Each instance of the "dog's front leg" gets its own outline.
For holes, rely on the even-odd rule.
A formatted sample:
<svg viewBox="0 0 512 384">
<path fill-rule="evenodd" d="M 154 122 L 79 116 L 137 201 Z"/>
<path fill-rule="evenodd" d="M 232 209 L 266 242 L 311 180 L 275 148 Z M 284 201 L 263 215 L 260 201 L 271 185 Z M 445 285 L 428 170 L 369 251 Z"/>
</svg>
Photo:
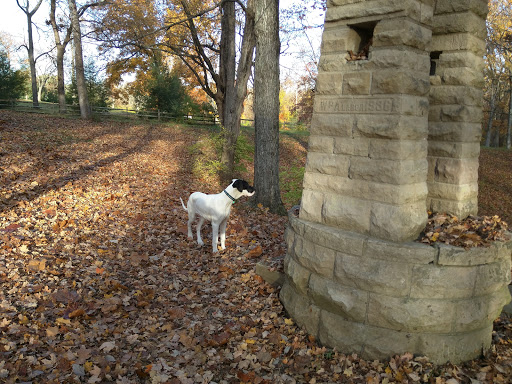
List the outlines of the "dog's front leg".
<svg viewBox="0 0 512 384">
<path fill-rule="evenodd" d="M 199 216 L 199 218 L 196 229 L 197 229 L 197 242 L 199 246 L 203 246 L 204 244 L 204 243 L 201 237 L 201 229 L 203 224 L 205 220 L 202 216 Z"/>
<path fill-rule="evenodd" d="M 218 252 L 218 247 L 217 249 L 218 244 L 219 228 L 219 223 L 214 221 L 212 223 L 212 252 L 214 253 Z"/>
<path fill-rule="evenodd" d="M 227 218 L 223 220 L 220 225 L 220 235 L 221 249 L 224 250 L 225 250 L 226 246 L 225 247 L 226 232 L 227 222 Z"/>
</svg>

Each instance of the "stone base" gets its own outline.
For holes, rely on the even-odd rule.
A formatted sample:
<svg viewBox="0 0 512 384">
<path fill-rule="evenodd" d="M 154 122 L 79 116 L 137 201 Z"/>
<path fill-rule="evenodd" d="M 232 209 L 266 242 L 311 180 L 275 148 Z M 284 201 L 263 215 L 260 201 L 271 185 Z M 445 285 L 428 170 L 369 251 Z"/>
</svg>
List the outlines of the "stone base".
<svg viewBox="0 0 512 384">
<path fill-rule="evenodd" d="M 345 353 L 357 353 L 366 359 L 383 359 L 406 352 L 429 357 L 434 363 L 457 363 L 478 357 L 490 347 L 493 322 L 499 315 L 504 305 L 510 302 L 509 284 L 512 241 L 505 243 L 498 242 L 487 248 L 476 248 L 466 251 L 461 248 L 443 245 L 435 247 L 417 243 L 394 243 L 302 220 L 291 214 L 286 236 L 288 251 L 285 261 L 285 280 L 280 297 L 286 309 L 295 320 L 324 345 L 335 348 Z"/>
</svg>

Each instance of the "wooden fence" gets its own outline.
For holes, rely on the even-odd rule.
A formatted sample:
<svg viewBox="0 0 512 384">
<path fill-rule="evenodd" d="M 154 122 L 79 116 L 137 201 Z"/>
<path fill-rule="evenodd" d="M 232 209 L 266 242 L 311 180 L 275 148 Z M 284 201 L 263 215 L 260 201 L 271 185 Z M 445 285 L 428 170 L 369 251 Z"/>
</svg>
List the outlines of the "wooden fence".
<svg viewBox="0 0 512 384">
<path fill-rule="evenodd" d="M 137 110 L 103 107 L 92 107 L 93 116 L 112 119 L 141 119 L 163 121 L 174 121 L 179 123 L 195 125 L 221 125 L 218 116 L 213 114 L 205 115 L 174 115 L 166 112 L 145 110 Z M 0 109 L 8 109 L 30 113 L 52 114 L 59 115 L 59 103 L 39 102 L 39 107 L 34 107 L 32 101 L 22 100 L 12 101 L 4 100 L 0 100 Z M 288 121 L 284 122 L 280 122 L 280 129 L 289 130 L 308 130 L 304 125 Z M 67 105 L 66 115 L 73 116 L 80 116 L 80 110 L 78 105 Z M 254 120 L 248 119 L 241 119 L 241 123 L 245 126 L 254 127 Z"/>
<path fill-rule="evenodd" d="M 219 124 L 219 120 L 217 116 L 212 114 L 208 115 L 176 115 L 161 111 L 137 110 L 103 107 L 92 107 L 92 114 L 99 117 L 117 119 L 141 119 L 165 121 L 174 121 L 182 123 L 201 125 L 214 125 Z M 4 100 L 0 100 L 0 109 L 9 109 L 29 113 L 54 114 L 59 114 L 59 103 L 39 102 L 39 106 L 35 107 L 31 101 L 19 100 L 15 102 Z M 80 109 L 78 105 L 66 105 L 66 115 L 73 116 L 80 116 Z"/>
</svg>

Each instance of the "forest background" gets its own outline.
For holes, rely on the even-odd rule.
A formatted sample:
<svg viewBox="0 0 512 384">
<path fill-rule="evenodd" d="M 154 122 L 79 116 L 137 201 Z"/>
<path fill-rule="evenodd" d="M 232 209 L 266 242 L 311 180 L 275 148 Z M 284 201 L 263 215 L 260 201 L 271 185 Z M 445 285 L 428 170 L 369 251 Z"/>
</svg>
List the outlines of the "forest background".
<svg viewBox="0 0 512 384">
<path fill-rule="evenodd" d="M 159 110 L 177 115 L 197 114 L 210 115 L 218 113 L 214 102 L 194 76 L 192 68 L 179 59 L 179 54 L 157 49 L 144 49 L 142 42 L 145 31 L 177 27 L 163 21 L 171 14 L 185 11 L 169 2 L 156 2 L 145 0 L 131 1 L 78 1 L 84 51 L 84 66 L 89 98 L 91 106 L 132 109 Z M 281 0 L 279 13 L 281 52 L 280 58 L 281 86 L 279 95 L 280 109 L 279 118 L 281 123 L 295 124 L 307 130 L 311 117 L 325 5 L 325 0 L 309 0 L 305 1 Z M 486 146 L 511 148 L 512 102 L 510 97 L 512 86 L 512 0 L 489 0 L 487 51 L 485 73 L 485 112 L 483 126 L 482 144 Z M 35 10 L 40 0 L 9 0 L 3 5 L 4 11 L 0 17 L 0 58 L 1 74 L 0 99 L 19 98 L 33 101 L 30 83 L 29 40 L 26 15 L 20 7 Z M 57 51 L 50 17 L 51 3 L 55 2 L 55 15 L 59 31 L 63 37 L 70 24 L 68 1 L 43 0 L 32 17 L 35 78 L 37 82 L 37 97 L 39 101 L 58 102 Z M 75 61 L 71 54 L 73 39 L 69 38 L 70 43 L 64 54 L 66 103 L 78 105 L 77 79 L 75 73 Z M 108 20 L 119 23 L 129 18 L 140 26 L 141 46 L 126 50 L 130 39 L 128 22 L 114 30 L 106 24 Z M 205 12 L 199 19 L 204 33 L 214 40 L 219 38 L 215 16 Z M 250 120 L 254 118 L 252 107 L 253 85 L 251 76 L 241 118 Z M 239 9 L 237 19 L 237 45 L 241 43 L 244 22 Z M 105 36 L 106 32 L 117 33 L 117 45 L 112 44 L 111 36 Z M 213 49 L 210 53 L 214 64 L 219 53 Z M 201 12 L 214 8 L 209 8 L 202 2 Z M 17 78 L 17 86 L 11 85 L 12 77 Z M 189 1 L 191 7 L 198 7 L 197 2 Z M 112 14 L 124 10 L 127 15 Z"/>
</svg>

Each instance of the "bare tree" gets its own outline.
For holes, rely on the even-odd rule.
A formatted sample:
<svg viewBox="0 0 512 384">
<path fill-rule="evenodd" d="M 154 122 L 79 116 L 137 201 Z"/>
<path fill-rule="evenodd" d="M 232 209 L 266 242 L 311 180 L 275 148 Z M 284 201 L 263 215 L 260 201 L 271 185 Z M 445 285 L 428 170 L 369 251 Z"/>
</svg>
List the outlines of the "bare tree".
<svg viewBox="0 0 512 384">
<path fill-rule="evenodd" d="M 81 117 L 88 120 L 92 115 L 87 92 L 82 46 L 82 38 L 78 8 L 77 10 L 76 0 L 68 0 L 74 44 L 74 50 L 75 70 L 77 85 L 79 104 Z"/>
<path fill-rule="evenodd" d="M 34 55 L 33 33 L 32 30 L 32 18 L 39 8 L 42 3 L 42 0 L 38 0 L 36 6 L 30 11 L 30 0 L 25 0 L 24 4 L 20 4 L 20 0 L 16 0 L 18 6 L 25 14 L 27 18 L 28 38 L 28 44 L 27 48 L 31 75 L 32 93 L 33 107 L 39 107 L 38 98 L 37 80 L 36 69 L 36 59 Z"/>
<path fill-rule="evenodd" d="M 279 8 L 279 0 L 257 0 L 256 5 L 256 18 L 255 27 L 256 45 L 254 91 L 255 139 L 255 168 L 254 183 L 256 191 L 256 202 L 270 208 L 272 212 L 284 213 L 284 208 L 280 197 L 279 180 L 279 92 L 280 88 L 279 73 L 279 57 L 280 49 L 278 12 Z"/>
<path fill-rule="evenodd" d="M 59 106 L 59 113 L 63 114 L 66 113 L 65 83 L 64 66 L 64 56 L 67 44 L 70 42 L 72 34 L 72 29 L 71 24 L 67 25 L 67 26 L 62 23 L 57 23 L 56 12 L 56 0 L 51 0 L 50 17 L 49 23 L 51 24 L 54 35 L 55 43 L 57 52 L 56 55 L 57 77 L 57 86 Z M 60 32 L 63 28 L 65 31 L 64 39 L 61 39 Z"/>
</svg>

